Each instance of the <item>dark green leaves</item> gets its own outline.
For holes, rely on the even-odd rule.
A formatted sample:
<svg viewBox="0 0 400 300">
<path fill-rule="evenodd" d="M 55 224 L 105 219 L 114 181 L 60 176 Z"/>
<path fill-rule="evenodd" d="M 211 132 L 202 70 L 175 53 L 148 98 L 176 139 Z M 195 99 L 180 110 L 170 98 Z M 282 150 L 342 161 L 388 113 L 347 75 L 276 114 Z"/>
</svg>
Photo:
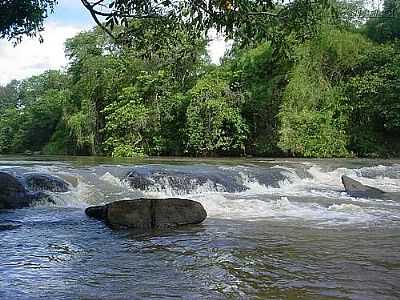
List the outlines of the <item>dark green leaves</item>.
<svg viewBox="0 0 400 300">
<path fill-rule="evenodd" d="M 26 35 L 29 36 L 36 36 L 39 32 L 43 30 L 43 21 L 53 10 L 54 6 L 57 4 L 57 0 L 44 0 L 40 1 L 26 0 L 15 0 L 11 1 L 0 1 L 0 38 L 6 38 L 17 42 L 21 41 L 22 37 Z"/>
</svg>

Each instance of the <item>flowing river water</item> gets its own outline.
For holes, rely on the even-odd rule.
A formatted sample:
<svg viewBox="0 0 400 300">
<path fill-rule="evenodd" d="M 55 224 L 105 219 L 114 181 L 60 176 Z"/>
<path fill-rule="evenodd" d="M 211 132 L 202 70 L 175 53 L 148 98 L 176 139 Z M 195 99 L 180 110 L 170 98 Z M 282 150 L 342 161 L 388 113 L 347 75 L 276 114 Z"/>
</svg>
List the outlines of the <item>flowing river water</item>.
<svg viewBox="0 0 400 300">
<path fill-rule="evenodd" d="M 345 174 L 366 184 L 391 192 L 400 192 L 400 161 L 346 160 L 271 160 L 264 159 L 224 160 L 155 159 L 137 161 L 114 161 L 97 158 L 34 158 L 0 157 L 0 170 L 20 172 L 40 172 L 57 176 L 71 183 L 71 192 L 54 194 L 55 204 L 40 204 L 31 208 L 0 212 L 0 223 L 15 224 L 11 229 L 0 231 L 0 299 L 363 299 L 400 299 L 400 197 L 386 200 L 354 198 L 347 196 L 341 184 L 340 177 Z M 143 197 L 163 198 L 172 196 L 192 199 L 202 203 L 208 214 L 206 221 L 200 225 L 138 235 L 132 232 L 111 230 L 101 222 L 85 216 L 84 209 L 90 205 Z M 147 175 L 151 184 L 135 189 L 122 179 L 131 170 Z M 171 179 L 170 174 L 187 174 L 187 178 Z M 200 182 L 193 179 L 199 174 L 208 179 Z"/>
</svg>

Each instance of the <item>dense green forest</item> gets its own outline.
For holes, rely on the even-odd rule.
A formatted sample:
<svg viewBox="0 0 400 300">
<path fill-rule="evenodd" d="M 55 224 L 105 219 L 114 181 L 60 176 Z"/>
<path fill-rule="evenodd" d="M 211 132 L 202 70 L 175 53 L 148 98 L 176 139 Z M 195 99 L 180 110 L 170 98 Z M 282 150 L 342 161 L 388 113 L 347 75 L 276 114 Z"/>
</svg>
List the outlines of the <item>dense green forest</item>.
<svg viewBox="0 0 400 300">
<path fill-rule="evenodd" d="M 241 28 L 243 34 L 235 36 L 232 48 L 225 55 L 218 66 L 211 63 L 206 50 L 208 40 L 193 28 L 179 23 L 163 27 L 161 40 L 157 20 L 148 19 L 131 21 L 130 26 L 133 38 L 119 44 L 100 28 L 81 33 L 65 42 L 65 53 L 70 61 L 67 70 L 54 70 L 0 87 L 0 154 L 39 152 L 44 154 L 107 155 L 122 157 L 149 155 L 175 155 L 208 156 L 236 155 L 319 157 L 400 157 L 400 7 L 396 0 L 385 0 L 382 11 L 370 18 L 361 18 L 355 14 L 365 8 L 359 2 L 336 2 L 336 14 L 315 13 L 319 17 L 311 23 L 300 19 L 295 30 L 288 30 L 293 22 L 276 24 L 264 21 L 272 35 L 249 32 L 255 28 Z M 115 34 L 121 29 L 116 25 L 112 30 Z M 263 21 L 258 18 L 256 26 L 261 26 Z"/>
</svg>

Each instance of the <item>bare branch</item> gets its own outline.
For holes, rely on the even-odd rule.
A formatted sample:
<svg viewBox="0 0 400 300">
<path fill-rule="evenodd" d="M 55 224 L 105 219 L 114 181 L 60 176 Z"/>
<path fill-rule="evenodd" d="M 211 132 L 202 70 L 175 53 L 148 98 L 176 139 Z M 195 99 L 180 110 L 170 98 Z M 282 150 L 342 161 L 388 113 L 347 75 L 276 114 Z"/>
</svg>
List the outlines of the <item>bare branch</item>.
<svg viewBox="0 0 400 300">
<path fill-rule="evenodd" d="M 95 2 L 90 4 L 91 7 L 93 8 L 103 2 L 105 1 L 103 0 L 99 0 Z"/>
</svg>

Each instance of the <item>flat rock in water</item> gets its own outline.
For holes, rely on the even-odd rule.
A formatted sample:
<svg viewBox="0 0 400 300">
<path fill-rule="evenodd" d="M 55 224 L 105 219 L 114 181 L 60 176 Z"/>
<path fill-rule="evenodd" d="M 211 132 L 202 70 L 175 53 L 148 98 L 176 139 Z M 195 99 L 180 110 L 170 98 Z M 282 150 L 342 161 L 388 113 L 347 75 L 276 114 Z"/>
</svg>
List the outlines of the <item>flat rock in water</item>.
<svg viewBox="0 0 400 300">
<path fill-rule="evenodd" d="M 192 200 L 171 198 L 165 199 L 148 199 L 126 200 L 118 201 L 102 206 L 89 207 L 85 211 L 88 216 L 105 221 L 107 225 L 113 228 L 132 228 L 142 230 L 148 230 L 162 228 L 174 227 L 183 225 L 198 224 L 202 222 L 206 219 L 207 215 L 206 211 L 200 203 Z"/>
</svg>

